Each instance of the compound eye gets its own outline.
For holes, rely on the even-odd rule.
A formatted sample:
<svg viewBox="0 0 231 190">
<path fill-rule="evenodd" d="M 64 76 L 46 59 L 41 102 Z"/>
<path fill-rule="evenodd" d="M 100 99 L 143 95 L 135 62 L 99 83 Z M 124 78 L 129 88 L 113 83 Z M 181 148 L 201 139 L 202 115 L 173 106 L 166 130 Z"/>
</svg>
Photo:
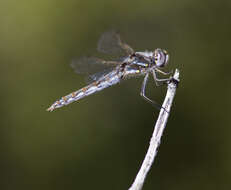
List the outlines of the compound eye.
<svg viewBox="0 0 231 190">
<path fill-rule="evenodd" d="M 157 51 L 155 51 L 154 56 L 155 61 L 156 63 L 159 59 L 159 55 Z"/>
<path fill-rule="evenodd" d="M 160 49 L 156 49 L 154 53 L 155 64 L 159 67 L 164 67 L 167 63 L 169 58 L 169 54 L 168 56 L 167 51 Z"/>
</svg>

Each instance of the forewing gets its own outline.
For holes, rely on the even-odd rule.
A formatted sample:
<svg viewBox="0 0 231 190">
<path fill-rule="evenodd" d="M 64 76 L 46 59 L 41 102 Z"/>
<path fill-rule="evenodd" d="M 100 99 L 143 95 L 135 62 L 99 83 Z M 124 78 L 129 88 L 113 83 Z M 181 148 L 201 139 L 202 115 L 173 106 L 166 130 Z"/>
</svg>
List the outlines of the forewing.
<svg viewBox="0 0 231 190">
<path fill-rule="evenodd" d="M 98 42 L 97 49 L 100 52 L 108 54 L 132 54 L 134 51 L 130 46 L 126 44 L 121 41 L 119 33 L 114 30 L 110 30 L 102 34 Z"/>
</svg>

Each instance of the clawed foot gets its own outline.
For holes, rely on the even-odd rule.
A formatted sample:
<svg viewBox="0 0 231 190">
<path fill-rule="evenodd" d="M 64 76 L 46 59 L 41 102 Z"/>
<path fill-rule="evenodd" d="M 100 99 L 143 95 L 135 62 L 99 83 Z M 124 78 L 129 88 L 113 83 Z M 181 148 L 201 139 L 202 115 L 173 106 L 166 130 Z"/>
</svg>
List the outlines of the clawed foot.
<svg viewBox="0 0 231 190">
<path fill-rule="evenodd" d="M 178 80 L 177 80 L 172 76 L 171 75 L 167 83 L 168 84 L 172 82 L 177 85 L 175 86 L 178 86 L 179 82 Z"/>
</svg>

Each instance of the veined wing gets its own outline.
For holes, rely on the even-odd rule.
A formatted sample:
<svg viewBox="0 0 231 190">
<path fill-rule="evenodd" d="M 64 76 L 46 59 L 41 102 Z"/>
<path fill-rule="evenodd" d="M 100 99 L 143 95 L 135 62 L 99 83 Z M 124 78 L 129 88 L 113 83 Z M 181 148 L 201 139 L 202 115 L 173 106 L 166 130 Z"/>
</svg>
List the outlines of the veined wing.
<svg viewBox="0 0 231 190">
<path fill-rule="evenodd" d="M 106 69 L 109 68 L 115 67 L 117 65 L 121 63 L 122 62 L 116 61 L 106 61 L 102 59 L 94 57 L 80 57 L 82 58 L 73 59 L 71 63 L 71 66 L 77 74 L 92 74 Z"/>
<path fill-rule="evenodd" d="M 100 71 L 96 73 L 90 75 L 86 77 L 86 83 L 88 84 L 92 83 L 101 79 L 106 75 L 115 69 L 116 68 L 108 68 L 102 71 Z"/>
<path fill-rule="evenodd" d="M 108 31 L 102 34 L 98 42 L 97 49 L 100 52 L 108 54 L 124 54 L 124 53 L 128 55 L 134 53 L 134 50 L 127 44 L 122 42 L 120 37 L 119 33 L 114 30 L 110 30 L 112 31 Z"/>
<path fill-rule="evenodd" d="M 94 57 L 81 57 L 83 58 L 73 59 L 71 65 L 71 66 L 77 74 L 85 74 L 89 75 L 86 78 L 86 83 L 88 84 L 99 79 L 105 75 L 113 70 L 117 65 L 121 64 L 121 62 L 117 61 L 106 61 L 102 59 Z"/>
<path fill-rule="evenodd" d="M 81 58 L 73 59 L 70 65 L 74 70 L 77 74 L 90 74 L 94 72 L 97 72 L 103 69 L 107 66 L 102 64 L 102 60 L 98 58 L 94 57 L 79 57 Z"/>
</svg>

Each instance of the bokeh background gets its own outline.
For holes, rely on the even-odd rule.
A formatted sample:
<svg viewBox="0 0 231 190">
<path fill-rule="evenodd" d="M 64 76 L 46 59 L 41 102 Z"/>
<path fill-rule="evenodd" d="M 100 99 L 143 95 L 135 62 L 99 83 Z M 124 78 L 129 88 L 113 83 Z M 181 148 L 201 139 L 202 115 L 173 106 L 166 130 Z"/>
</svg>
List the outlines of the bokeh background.
<svg viewBox="0 0 231 190">
<path fill-rule="evenodd" d="M 144 189 L 161 189 L 182 190 L 207 189 L 211 190 L 231 188 L 231 123 L 230 119 L 231 93 L 230 77 L 231 67 L 230 39 L 231 33 L 231 1 L 227 0 L 218 1 L 200 0 L 143 0 L 118 0 L 114 1 L 106 0 L 0 0 L 0 82 L 1 86 L 0 127 L 0 184 L 2 190 L 21 189 L 57 190 L 66 189 L 128 189 L 133 181 L 145 155 L 157 116 L 159 112 L 143 100 L 139 95 L 142 77 L 129 80 L 51 113 L 46 112 L 47 107 L 57 99 L 85 85 L 84 76 L 75 74 L 69 65 L 71 60 L 75 57 L 86 55 L 97 55 L 96 44 L 101 33 L 110 29 L 116 29 L 120 31 L 123 40 L 139 51 L 160 47 L 167 49 L 171 56 L 167 71 L 177 68 L 181 71 L 181 80 L 159 151 L 158 155 L 145 183 Z M 156 88 L 152 80 L 148 86 L 148 96 L 162 103 L 167 87 Z"/>
</svg>

